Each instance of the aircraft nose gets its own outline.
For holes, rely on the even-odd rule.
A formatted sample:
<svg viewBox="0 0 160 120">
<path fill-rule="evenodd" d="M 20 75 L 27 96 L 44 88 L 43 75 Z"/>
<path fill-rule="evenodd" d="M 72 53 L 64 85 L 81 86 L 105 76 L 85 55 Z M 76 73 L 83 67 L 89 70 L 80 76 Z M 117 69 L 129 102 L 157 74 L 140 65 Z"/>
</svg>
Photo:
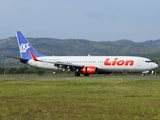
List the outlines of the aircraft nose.
<svg viewBox="0 0 160 120">
<path fill-rule="evenodd" d="M 154 63 L 153 62 L 153 67 L 154 69 L 158 67 L 158 64 Z"/>
</svg>

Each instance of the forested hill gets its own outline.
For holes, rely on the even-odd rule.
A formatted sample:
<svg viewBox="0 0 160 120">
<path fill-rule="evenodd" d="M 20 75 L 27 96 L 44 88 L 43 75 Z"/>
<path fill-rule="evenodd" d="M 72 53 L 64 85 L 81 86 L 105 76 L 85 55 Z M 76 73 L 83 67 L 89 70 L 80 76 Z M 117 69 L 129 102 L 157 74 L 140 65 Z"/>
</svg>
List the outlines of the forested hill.
<svg viewBox="0 0 160 120">
<path fill-rule="evenodd" d="M 47 55 L 53 55 L 57 56 L 58 55 L 62 55 L 66 56 L 68 55 L 72 56 L 77 55 L 75 56 L 81 55 L 79 56 L 83 55 L 88 56 L 86 55 L 90 54 L 94 56 L 100 55 L 98 56 L 119 55 L 125 55 L 144 56 L 149 58 L 158 59 L 159 56 L 160 58 L 160 39 L 158 40 L 153 40 L 142 42 L 137 43 L 129 40 L 106 41 L 96 42 L 97 41 L 92 41 L 81 39 L 63 39 L 65 40 L 50 38 L 27 38 L 32 45 L 37 51 Z M 16 37 L 11 37 L 9 38 L 0 40 L 0 54 L 2 55 L 19 56 L 19 52 L 17 42 Z M 2 56 L 0 60 L 3 60 Z"/>
</svg>

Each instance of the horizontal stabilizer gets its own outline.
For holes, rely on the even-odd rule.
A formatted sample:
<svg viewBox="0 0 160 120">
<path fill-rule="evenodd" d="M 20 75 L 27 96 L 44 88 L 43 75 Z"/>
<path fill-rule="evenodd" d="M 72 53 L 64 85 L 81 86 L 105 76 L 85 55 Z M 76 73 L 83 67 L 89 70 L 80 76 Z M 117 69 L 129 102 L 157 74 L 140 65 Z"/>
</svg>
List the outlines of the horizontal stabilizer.
<svg viewBox="0 0 160 120">
<path fill-rule="evenodd" d="M 28 59 L 17 57 L 5 55 L 1 55 L 2 57 L 6 57 L 10 58 L 19 59 L 20 61 L 21 62 L 26 64 L 28 61 Z"/>
</svg>

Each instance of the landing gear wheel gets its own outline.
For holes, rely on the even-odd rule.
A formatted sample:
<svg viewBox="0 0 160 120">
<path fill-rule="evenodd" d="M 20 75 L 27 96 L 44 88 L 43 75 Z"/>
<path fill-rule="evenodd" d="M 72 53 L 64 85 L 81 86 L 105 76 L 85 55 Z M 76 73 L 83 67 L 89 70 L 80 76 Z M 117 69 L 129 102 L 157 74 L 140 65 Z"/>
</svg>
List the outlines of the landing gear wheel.
<svg viewBox="0 0 160 120">
<path fill-rule="evenodd" d="M 80 73 L 79 72 L 75 72 L 75 76 L 80 76 Z"/>
<path fill-rule="evenodd" d="M 84 76 L 89 76 L 89 74 L 84 74 Z"/>
<path fill-rule="evenodd" d="M 142 76 L 145 76 L 145 74 L 142 74 Z"/>
</svg>

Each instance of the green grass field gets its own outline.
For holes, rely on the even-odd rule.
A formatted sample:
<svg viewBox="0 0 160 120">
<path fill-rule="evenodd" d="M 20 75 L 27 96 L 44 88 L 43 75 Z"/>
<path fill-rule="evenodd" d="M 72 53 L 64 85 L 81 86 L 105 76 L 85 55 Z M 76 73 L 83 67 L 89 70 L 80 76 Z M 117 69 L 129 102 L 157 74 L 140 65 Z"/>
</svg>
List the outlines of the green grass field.
<svg viewBox="0 0 160 120">
<path fill-rule="evenodd" d="M 0 119 L 9 120 L 47 120 L 115 120 L 113 119 L 122 120 L 149 120 L 153 119 L 156 120 L 160 119 L 160 80 L 152 79 L 154 80 L 143 78 L 136 79 L 108 78 L 88 78 L 84 77 L 76 78 L 65 78 L 43 79 L 23 79 L 19 80 L 13 79 L 0 79 Z"/>
</svg>

